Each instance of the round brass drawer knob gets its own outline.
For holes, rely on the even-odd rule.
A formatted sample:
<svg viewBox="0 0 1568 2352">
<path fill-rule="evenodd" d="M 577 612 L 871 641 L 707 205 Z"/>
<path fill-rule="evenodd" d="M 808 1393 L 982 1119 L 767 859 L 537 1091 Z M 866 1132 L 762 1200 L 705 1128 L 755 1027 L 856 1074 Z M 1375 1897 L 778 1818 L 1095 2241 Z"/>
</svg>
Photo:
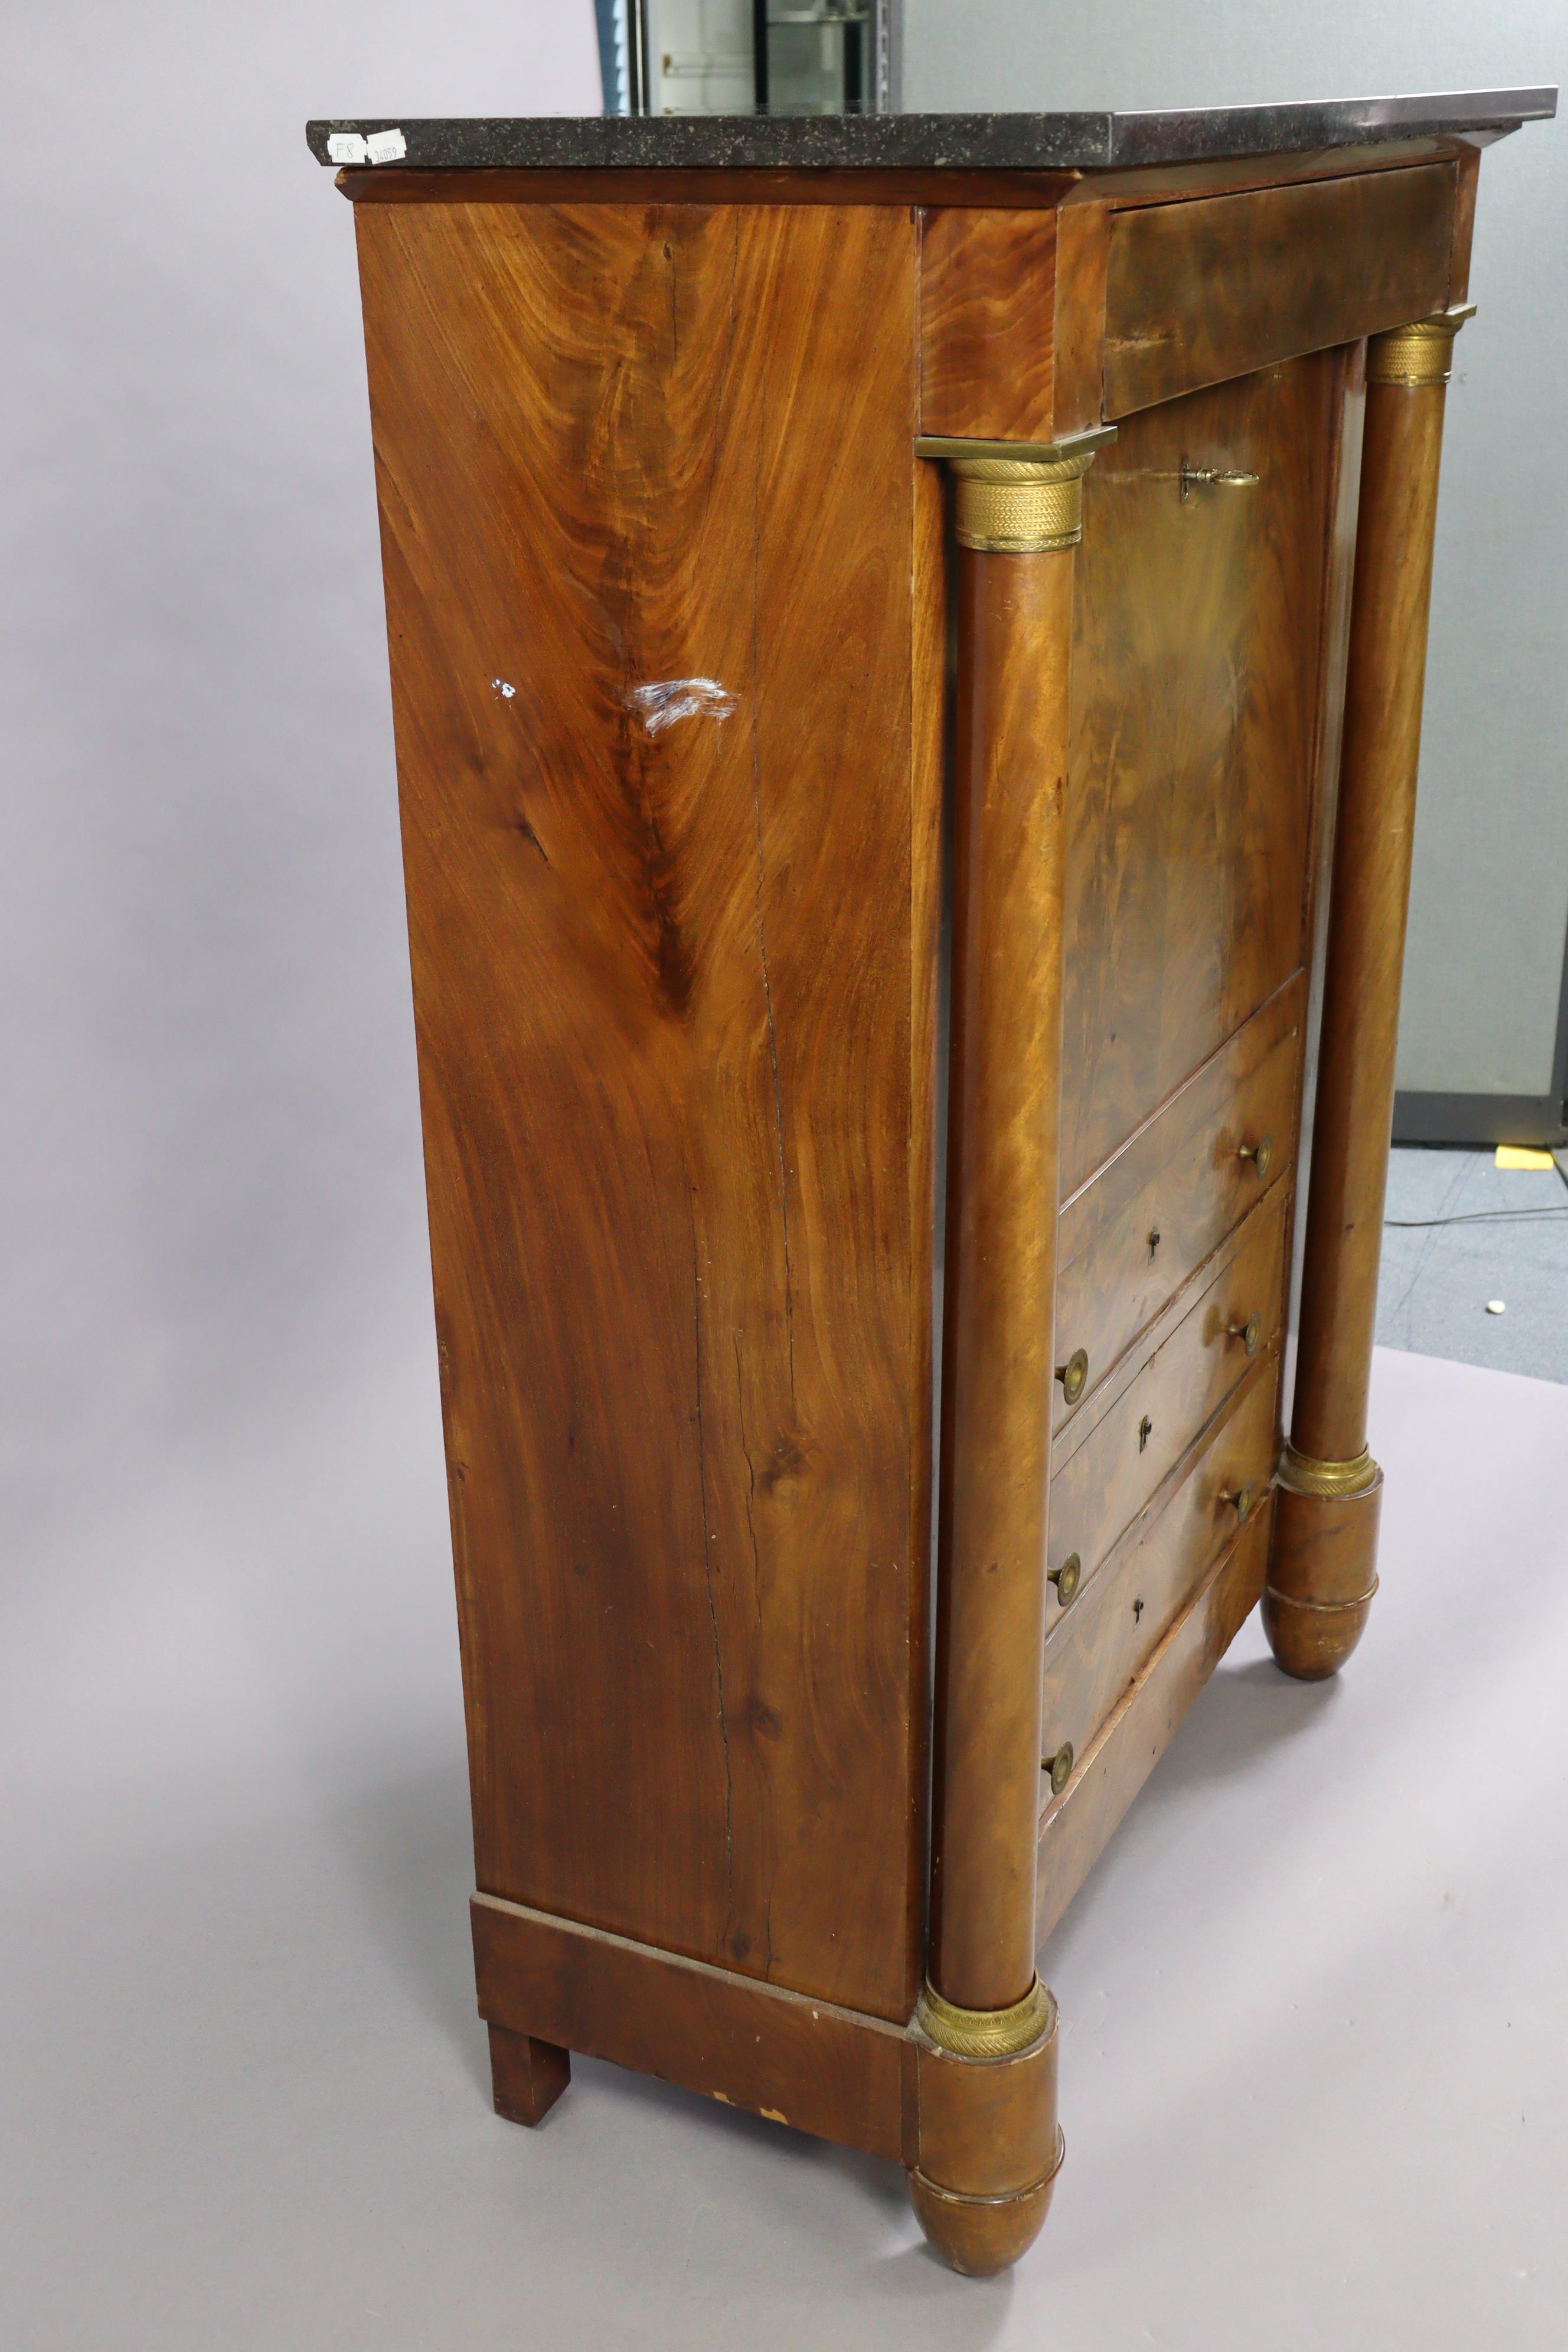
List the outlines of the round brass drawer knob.
<svg viewBox="0 0 1568 2352">
<path fill-rule="evenodd" d="M 1070 1743 L 1065 1743 L 1054 1755 L 1042 1759 L 1042 1769 L 1047 1773 L 1053 1796 L 1059 1796 L 1067 1787 L 1072 1773 L 1074 1759 L 1074 1751 Z"/>
<path fill-rule="evenodd" d="M 1251 1482 L 1247 1482 L 1237 1490 L 1222 1491 L 1219 1500 L 1234 1506 L 1239 1521 L 1245 1521 L 1248 1516 L 1254 1500 L 1254 1487 Z"/>
<path fill-rule="evenodd" d="M 1237 1157 L 1253 1161 L 1259 1180 L 1267 1178 L 1272 1160 L 1272 1139 L 1267 1135 L 1255 1145 L 1243 1145 L 1239 1148 Z"/>
<path fill-rule="evenodd" d="M 1089 1365 L 1086 1350 L 1079 1349 L 1073 1352 L 1066 1364 L 1056 1369 L 1056 1376 L 1062 1384 L 1066 1402 L 1070 1405 L 1075 1403 L 1082 1394 L 1087 1382 Z"/>
<path fill-rule="evenodd" d="M 1055 1585 L 1059 1604 L 1064 1608 L 1070 1604 L 1079 1589 L 1081 1579 L 1081 1563 L 1079 1554 L 1075 1551 L 1059 1568 L 1048 1571 L 1048 1581 Z"/>
<path fill-rule="evenodd" d="M 1228 1335 L 1242 1339 L 1246 1354 L 1249 1359 L 1256 1354 L 1261 1332 L 1261 1317 L 1256 1310 L 1247 1318 L 1245 1324 L 1231 1324 L 1226 1327 Z"/>
</svg>

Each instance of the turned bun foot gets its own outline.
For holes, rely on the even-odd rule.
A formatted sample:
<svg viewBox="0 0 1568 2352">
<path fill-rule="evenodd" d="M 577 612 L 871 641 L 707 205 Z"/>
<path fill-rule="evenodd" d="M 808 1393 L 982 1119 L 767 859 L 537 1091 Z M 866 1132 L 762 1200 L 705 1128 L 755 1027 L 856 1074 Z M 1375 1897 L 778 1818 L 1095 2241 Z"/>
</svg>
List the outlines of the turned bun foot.
<svg viewBox="0 0 1568 2352">
<path fill-rule="evenodd" d="M 1033 2186 L 1006 2196 L 968 2195 L 938 2186 L 915 2168 L 907 2174 L 911 2204 L 929 2242 L 949 2266 L 964 2276 L 990 2276 L 1011 2267 L 1031 2246 L 1046 2219 L 1062 2158 L 1063 2144 L 1059 2131 L 1051 2171 Z"/>
<path fill-rule="evenodd" d="M 1313 1681 L 1332 1677 L 1348 1659 L 1359 1643 L 1369 1614 L 1373 1591 L 1352 1603 L 1326 1605 L 1294 1601 L 1266 1588 L 1262 1601 L 1262 1622 L 1275 1661 L 1283 1672 L 1298 1680 Z"/>
<path fill-rule="evenodd" d="M 1377 1582 L 1374 1568 L 1383 1476 L 1371 1464 L 1371 1483 L 1355 1494 L 1310 1492 L 1291 1484 L 1292 1456 L 1288 1449 L 1278 1488 L 1268 1579 L 1262 1600 L 1262 1621 L 1275 1660 L 1285 1673 L 1305 1681 L 1326 1679 L 1337 1672 L 1354 1650 L 1363 1632 Z"/>
</svg>

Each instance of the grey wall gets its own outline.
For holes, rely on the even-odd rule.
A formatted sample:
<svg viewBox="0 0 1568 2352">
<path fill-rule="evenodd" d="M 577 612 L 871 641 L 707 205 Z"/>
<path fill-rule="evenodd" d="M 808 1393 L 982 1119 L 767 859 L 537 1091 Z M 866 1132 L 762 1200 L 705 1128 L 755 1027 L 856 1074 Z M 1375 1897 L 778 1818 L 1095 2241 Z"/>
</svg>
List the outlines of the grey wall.
<svg viewBox="0 0 1568 2352">
<path fill-rule="evenodd" d="M 26 1776 L 70 1779 L 89 1716 L 121 1759 L 116 1793 L 149 1805 L 174 1774 L 181 1802 L 277 1774 L 300 1722 L 409 1727 L 379 1625 L 392 1613 L 454 1653 L 374 505 L 351 212 L 303 145 L 308 113 L 599 110 L 591 5 L 515 0 L 11 0 L 0 212 L 5 361 L 0 372 L 0 1401 L 7 1529 L 0 1570 L 0 1751 Z M 83 1789 L 84 1838 L 109 1802 Z M 5 1832 L 26 1834 L 27 1804 L 8 1802 Z M 180 1757 L 205 1759 L 195 1792 Z"/>
<path fill-rule="evenodd" d="M 1398 1085 L 1412 1091 L 1541 1095 L 1549 1088 L 1568 911 L 1568 447 L 1562 429 L 1568 354 L 1568 123 L 1528 128 L 1483 158 L 1471 292 L 1479 312 L 1459 339 L 1449 401 Z M 1006 0 L 905 0 L 904 103 L 910 108 L 1148 107 L 1561 82 L 1568 63 L 1568 15 L 1560 0 L 1520 0 L 1486 11 L 1468 0 L 1325 0 L 1310 10 L 1236 0 L 1096 0 L 1094 6 Z"/>
</svg>

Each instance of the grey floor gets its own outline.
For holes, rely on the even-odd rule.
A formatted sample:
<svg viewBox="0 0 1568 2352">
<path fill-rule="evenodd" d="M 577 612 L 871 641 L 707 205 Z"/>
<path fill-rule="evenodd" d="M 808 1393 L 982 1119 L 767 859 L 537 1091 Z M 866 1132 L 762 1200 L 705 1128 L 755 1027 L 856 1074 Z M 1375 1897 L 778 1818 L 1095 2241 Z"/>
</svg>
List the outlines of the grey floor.
<svg viewBox="0 0 1568 2352">
<path fill-rule="evenodd" d="M 1568 1383 L 1568 1172 L 1497 1170 L 1492 1151 L 1405 1148 L 1392 1153 L 1385 1215 L 1384 1230 L 1376 1338 L 1384 1346 Z M 1504 1314 L 1488 1313 L 1488 1301 L 1502 1301 Z"/>
<path fill-rule="evenodd" d="M 1378 1605 L 1352 1668 L 1330 1686 L 1285 1683 L 1249 1622 L 1050 1945 L 1047 1968 L 1062 2004 L 1066 2170 L 1044 2237 L 1009 2279 L 961 2283 L 923 2251 L 896 2170 L 591 2062 L 537 2134 L 489 2112 L 465 1927 L 469 1861 L 458 1687 L 439 1495 L 417 1435 L 431 1410 L 423 1382 L 356 1389 L 351 1414 L 301 1427 L 294 1454 L 200 1456 L 142 1510 L 100 1527 L 96 1567 L 55 1550 L 0 1655 L 0 2344 L 11 2352 L 714 2352 L 739 2344 L 761 2352 L 1555 2352 L 1568 2336 L 1568 1819 L 1562 1659 L 1568 1652 L 1568 1387 L 1380 1349 L 1371 1438 L 1388 1473 Z"/>
</svg>

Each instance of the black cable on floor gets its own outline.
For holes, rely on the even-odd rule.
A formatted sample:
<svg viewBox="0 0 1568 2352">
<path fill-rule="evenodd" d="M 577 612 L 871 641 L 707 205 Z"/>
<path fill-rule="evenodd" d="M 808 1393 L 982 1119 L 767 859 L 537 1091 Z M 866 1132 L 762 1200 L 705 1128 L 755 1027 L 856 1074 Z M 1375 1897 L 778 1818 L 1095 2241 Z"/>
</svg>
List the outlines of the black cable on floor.
<svg viewBox="0 0 1568 2352">
<path fill-rule="evenodd" d="M 1568 1208 L 1545 1208 L 1460 1213 L 1426 1220 L 1384 1219 L 1384 1226 L 1399 1229 L 1422 1229 L 1479 1222 L 1520 1222 L 1568 1217 Z"/>
</svg>

